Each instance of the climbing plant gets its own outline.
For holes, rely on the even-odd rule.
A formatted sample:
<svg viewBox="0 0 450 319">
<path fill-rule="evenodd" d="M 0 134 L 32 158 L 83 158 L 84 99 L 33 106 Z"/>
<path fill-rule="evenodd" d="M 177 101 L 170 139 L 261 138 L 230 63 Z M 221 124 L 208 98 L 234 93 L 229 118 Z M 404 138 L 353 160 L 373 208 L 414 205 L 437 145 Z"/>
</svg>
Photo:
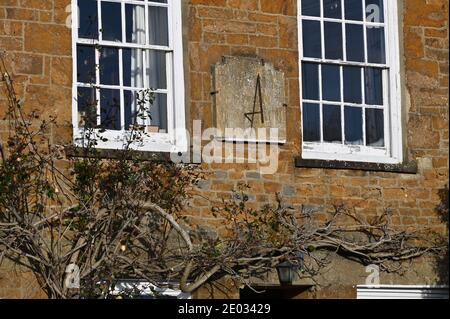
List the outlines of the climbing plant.
<svg viewBox="0 0 450 319">
<path fill-rule="evenodd" d="M 88 123 L 78 157 L 67 158 L 63 146 L 51 144 L 50 129 L 58 124 L 55 118 L 44 119 L 35 111 L 26 112 L 26 107 L 15 93 L 13 79 L 1 59 L 1 80 L 8 103 L 7 121 L 9 126 L 9 137 L 0 143 L 0 261 L 7 259 L 33 272 L 40 286 L 49 298 L 107 298 L 113 296 L 118 281 L 125 279 L 144 280 L 156 288 L 163 283 L 178 282 L 182 292 L 193 292 L 204 284 L 229 275 L 239 284 L 251 287 L 253 278 L 262 276 L 285 260 L 297 265 L 301 276 L 315 277 L 330 261 L 328 253 L 335 253 L 363 264 L 378 264 L 383 270 L 392 271 L 398 269 L 403 261 L 413 259 L 426 254 L 440 254 L 446 247 L 441 236 L 425 230 L 410 232 L 393 228 L 389 210 L 371 221 L 360 217 L 349 208 L 336 205 L 325 221 L 319 221 L 306 209 L 293 209 L 284 205 L 281 196 L 275 205 L 256 210 L 248 206 L 247 186 L 243 184 L 235 193 L 232 200 L 224 201 L 211 212 L 221 220 L 224 229 L 207 236 L 184 215 L 186 205 L 197 182 L 205 176 L 197 166 L 175 164 L 162 157 L 153 157 L 143 160 L 133 149 L 132 145 L 140 140 L 145 132 L 145 126 L 134 125 L 122 150 L 115 152 L 114 158 L 105 158 L 96 150 L 96 144 L 101 137 L 103 128 L 92 121 L 92 112 L 85 112 L 83 120 Z M 143 106 L 152 102 L 151 92 L 140 92 Z M 135 117 L 144 116 L 147 110 L 139 108 Z"/>
</svg>

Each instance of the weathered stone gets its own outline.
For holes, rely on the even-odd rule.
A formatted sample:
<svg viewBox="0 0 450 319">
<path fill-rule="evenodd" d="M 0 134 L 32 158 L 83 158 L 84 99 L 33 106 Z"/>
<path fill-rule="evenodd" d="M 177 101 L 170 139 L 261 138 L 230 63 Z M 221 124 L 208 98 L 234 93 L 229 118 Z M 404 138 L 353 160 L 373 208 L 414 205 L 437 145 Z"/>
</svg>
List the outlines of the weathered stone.
<svg viewBox="0 0 450 319">
<path fill-rule="evenodd" d="M 283 73 L 275 69 L 270 62 L 252 58 L 224 57 L 215 66 L 214 73 L 215 93 L 215 123 L 217 128 L 221 130 L 223 137 L 227 140 L 250 141 L 265 141 L 286 142 L 286 136 L 285 79 Z M 278 129 L 278 136 L 272 136 L 271 128 Z M 227 134 L 226 129 L 242 129 L 239 133 L 235 131 Z M 264 129 L 260 135 L 259 128 Z M 257 129 L 253 134 L 252 129 Z"/>
<path fill-rule="evenodd" d="M 228 176 L 228 172 L 224 171 L 217 171 L 213 174 L 215 174 L 215 178 L 220 179 L 226 179 Z"/>
<path fill-rule="evenodd" d="M 198 180 L 197 187 L 204 190 L 210 189 L 211 185 L 211 181 L 207 180 L 200 180 L 199 182 Z"/>
<path fill-rule="evenodd" d="M 261 179 L 261 174 L 258 172 L 246 172 L 245 175 L 246 178 L 251 179 Z"/>
<path fill-rule="evenodd" d="M 296 194 L 296 188 L 294 186 L 288 185 L 284 185 L 283 188 L 282 194 L 285 196 L 292 196 Z"/>
</svg>

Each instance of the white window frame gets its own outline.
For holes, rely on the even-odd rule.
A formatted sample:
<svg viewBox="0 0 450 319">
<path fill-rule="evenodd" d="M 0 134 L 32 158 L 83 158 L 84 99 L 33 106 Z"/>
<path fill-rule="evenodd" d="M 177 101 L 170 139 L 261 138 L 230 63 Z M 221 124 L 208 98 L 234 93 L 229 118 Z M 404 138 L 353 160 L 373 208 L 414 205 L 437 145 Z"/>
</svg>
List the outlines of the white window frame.
<svg viewBox="0 0 450 319">
<path fill-rule="evenodd" d="M 302 142 L 302 159 L 309 159 L 328 160 L 396 164 L 403 163 L 402 119 L 401 104 L 400 52 L 399 43 L 399 25 L 397 0 L 384 0 L 386 55 L 386 64 L 382 66 L 387 70 L 383 72 L 383 92 L 385 125 L 385 147 L 381 148 L 340 144 Z M 302 105 L 309 102 L 318 104 L 323 102 L 304 100 L 302 93 L 302 62 L 331 63 L 339 65 L 353 65 L 363 67 L 375 66 L 380 68 L 380 64 L 376 64 L 340 61 L 314 58 L 307 58 L 303 56 L 303 44 L 301 0 L 297 0 L 299 66 L 300 110 L 302 110 Z M 322 18 L 324 14 L 319 17 L 305 17 L 306 19 L 320 21 L 321 25 L 322 56 L 324 57 L 324 21 L 345 23 L 345 16 L 344 7 L 342 4 L 342 19 Z M 343 31 L 343 43 L 344 57 L 346 56 L 345 33 Z M 321 74 L 319 70 L 319 90 L 322 91 Z M 364 33 L 366 33 L 365 28 L 368 23 L 365 18 L 360 24 L 364 24 Z M 328 104 L 339 104 L 352 105 L 344 102 L 332 103 L 324 102 Z M 301 125 L 303 130 L 303 112 L 302 112 Z M 321 12 L 323 13 L 323 0 L 321 4 Z M 370 25 L 377 25 L 371 21 Z M 321 136 L 323 130 L 321 122 Z M 342 115 L 341 122 L 345 121 Z M 343 80 L 341 71 L 341 84 Z M 354 20 L 350 23 L 358 23 Z M 365 129 L 363 133 L 365 140 Z M 364 0 L 364 8 L 366 8 Z"/>
<path fill-rule="evenodd" d="M 157 49 L 166 51 L 167 79 L 167 90 L 155 90 L 154 93 L 161 92 L 167 93 L 167 133 L 148 133 L 149 136 L 144 138 L 143 143 L 134 143 L 131 148 L 139 151 L 162 152 L 187 152 L 187 143 L 185 105 L 185 98 L 182 27 L 182 19 L 181 0 L 169 0 L 165 3 L 153 2 L 149 0 L 140 1 L 132 0 L 105 0 L 111 3 L 122 3 L 122 33 L 124 33 L 124 5 L 128 4 L 160 6 L 168 8 L 169 34 L 169 46 L 144 45 L 110 41 L 102 41 L 100 32 L 98 40 L 78 38 L 78 0 L 72 0 L 72 38 L 73 73 L 72 109 L 73 139 L 75 146 L 83 146 L 82 141 L 85 131 L 78 123 L 77 87 L 87 86 L 77 82 L 77 44 L 99 45 L 108 47 L 123 48 Z M 107 139 L 107 142 L 98 140 L 97 148 L 104 149 L 124 149 L 126 132 L 124 128 L 124 102 L 122 93 L 121 104 L 121 111 L 122 131 L 116 131 L 108 130 L 101 135 Z M 122 85 L 116 86 L 101 85 L 102 88 L 124 89 Z M 122 59 L 119 55 L 119 74 L 122 80 Z M 96 0 L 99 12 L 101 8 L 101 0 Z M 98 51 L 96 48 L 96 63 L 98 66 L 99 56 Z M 99 14 L 98 28 L 102 28 L 101 19 Z M 99 83 L 95 84 L 98 97 Z M 146 12 L 146 26 L 148 27 L 147 19 L 148 15 Z M 98 106 L 98 116 L 100 113 L 100 106 Z M 100 78 L 97 73 L 97 80 Z"/>
<path fill-rule="evenodd" d="M 429 285 L 377 285 L 375 286 L 361 285 L 356 286 L 357 292 L 357 299 L 417 299 L 415 300 L 424 299 L 449 299 L 449 287 L 444 285 L 435 285 L 437 286 Z"/>
</svg>

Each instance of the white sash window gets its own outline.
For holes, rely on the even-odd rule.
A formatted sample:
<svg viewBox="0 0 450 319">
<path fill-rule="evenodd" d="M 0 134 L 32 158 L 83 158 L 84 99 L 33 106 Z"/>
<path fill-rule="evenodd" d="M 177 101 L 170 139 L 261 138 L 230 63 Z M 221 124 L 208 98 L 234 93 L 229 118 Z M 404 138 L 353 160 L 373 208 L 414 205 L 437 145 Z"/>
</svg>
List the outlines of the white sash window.
<svg viewBox="0 0 450 319">
<path fill-rule="evenodd" d="M 76 145 L 82 146 L 87 128 L 98 130 L 106 140 L 98 140 L 98 147 L 106 149 L 122 149 L 133 125 L 146 125 L 146 134 L 143 141 L 132 145 L 134 149 L 146 151 L 175 152 L 184 151 L 186 147 L 186 134 L 175 134 L 185 130 L 184 84 L 181 9 L 181 1 L 163 0 L 73 0 L 73 50 L 74 62 L 73 111 L 74 141 Z"/>
<path fill-rule="evenodd" d="M 307 159 L 337 160 L 396 164 L 402 162 L 401 117 L 401 105 L 397 0 L 299 0 L 298 4 L 301 107 L 302 115 L 302 135 L 303 139 L 302 158 Z"/>
</svg>

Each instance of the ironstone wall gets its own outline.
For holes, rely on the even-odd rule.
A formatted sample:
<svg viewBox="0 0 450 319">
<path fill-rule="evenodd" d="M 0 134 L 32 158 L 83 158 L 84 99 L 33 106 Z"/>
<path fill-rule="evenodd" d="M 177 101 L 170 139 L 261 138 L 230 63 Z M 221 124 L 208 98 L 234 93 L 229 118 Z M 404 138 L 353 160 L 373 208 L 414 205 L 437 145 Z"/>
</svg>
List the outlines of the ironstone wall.
<svg viewBox="0 0 450 319">
<path fill-rule="evenodd" d="M 442 202 L 438 192 L 448 184 L 448 0 L 400 0 L 402 80 L 403 90 L 404 136 L 408 160 L 417 162 L 418 174 L 312 168 L 297 168 L 294 160 L 301 152 L 298 51 L 297 34 L 297 0 L 184 0 L 185 67 L 187 95 L 188 127 L 192 126 L 192 120 L 201 120 L 204 128 L 213 126 L 212 66 L 224 55 L 259 57 L 271 62 L 285 74 L 287 103 L 287 143 L 281 147 L 278 172 L 272 175 L 260 175 L 256 164 L 202 164 L 203 168 L 211 174 L 200 185 L 186 212 L 194 223 L 219 227 L 224 226 L 211 215 L 211 208 L 224 199 L 230 199 L 238 184 L 244 182 L 251 187 L 248 191 L 251 205 L 255 207 L 275 203 L 275 193 L 282 193 L 285 203 L 298 207 L 305 205 L 316 211 L 316 217 L 320 219 L 333 204 L 345 204 L 368 217 L 377 215 L 387 208 L 392 210 L 394 224 L 413 228 L 428 226 L 443 232 L 447 231 L 435 208 Z M 56 115 L 62 126 L 52 131 L 54 143 L 70 143 L 72 66 L 71 31 L 66 25 L 69 14 L 66 9 L 71 0 L 0 0 L 0 49 L 8 52 L 7 63 L 13 74 L 17 90 L 28 109 L 38 109 L 43 116 Z M 308 297 L 354 297 L 353 285 L 364 283 L 365 274 L 364 269 L 342 261 L 336 261 L 336 272 L 322 278 L 333 285 L 334 289 L 318 293 L 311 293 Z M 0 297 L 41 297 L 29 274 L 22 274 L 20 270 L 5 264 L 0 272 Z M 432 263 L 417 266 L 418 272 L 404 277 L 386 276 L 383 283 L 400 283 L 421 284 L 437 282 Z M 6 122 L 0 120 L 0 139 L 7 134 Z M 3 117 L 6 99 L 0 94 L 0 113 Z M 197 296 L 208 297 L 210 293 L 206 289 Z M 238 297 L 236 290 L 229 296 Z"/>
</svg>

